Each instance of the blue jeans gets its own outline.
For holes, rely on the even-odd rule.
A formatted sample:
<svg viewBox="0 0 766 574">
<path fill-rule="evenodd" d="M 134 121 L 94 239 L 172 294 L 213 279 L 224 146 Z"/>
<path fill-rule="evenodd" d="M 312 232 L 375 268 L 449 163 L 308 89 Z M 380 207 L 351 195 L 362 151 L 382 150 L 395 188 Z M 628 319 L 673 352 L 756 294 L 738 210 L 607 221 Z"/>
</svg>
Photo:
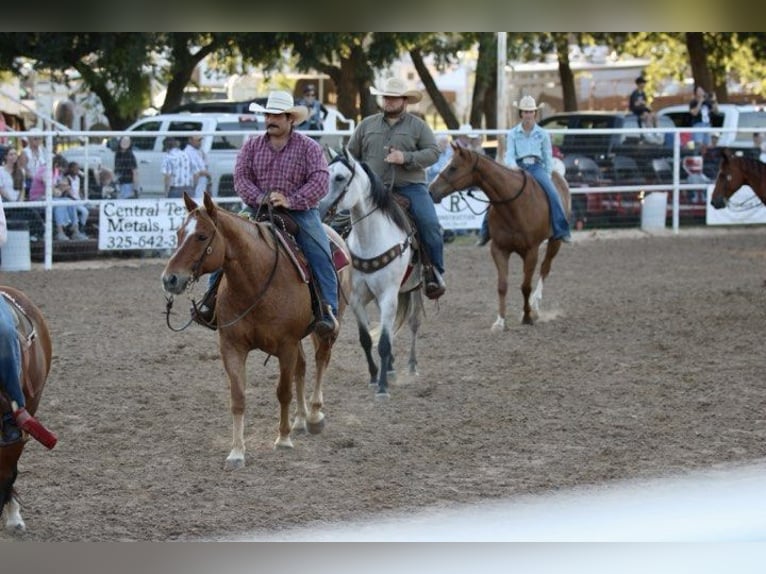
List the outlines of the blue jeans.
<svg viewBox="0 0 766 574">
<path fill-rule="evenodd" d="M 442 229 L 436 213 L 435 206 L 425 183 L 415 183 L 393 189 L 411 200 L 410 211 L 415 221 L 419 238 L 423 246 L 427 249 L 431 262 L 439 273 L 443 275 L 445 271 L 444 265 Z"/>
<path fill-rule="evenodd" d="M 300 229 L 297 235 L 296 240 L 306 256 L 309 265 L 318 283 L 320 292 L 320 300 L 329 305 L 336 316 L 338 312 L 338 284 L 330 247 L 330 241 L 321 221 L 318 209 L 314 208 L 306 211 L 289 211 L 290 215 L 294 218 Z M 212 287 L 220 274 L 220 270 L 211 273 L 208 279 L 208 289 Z M 254 214 L 255 209 L 248 207 L 244 210 Z"/>
<path fill-rule="evenodd" d="M 692 138 L 695 144 L 700 144 L 709 145 L 711 142 L 711 135 L 708 131 L 704 133 L 693 133 Z M 710 122 L 697 122 L 692 125 L 693 128 L 707 128 L 711 127 Z"/>
<path fill-rule="evenodd" d="M 319 285 L 321 300 L 330 305 L 334 314 L 337 315 L 338 309 L 338 284 L 331 252 L 329 238 L 322 224 L 318 209 L 314 208 L 304 211 L 289 211 L 290 215 L 294 218 L 300 229 L 296 237 L 297 241 L 304 253 Z"/>
<path fill-rule="evenodd" d="M 16 402 L 19 408 L 26 404 L 21 386 L 21 351 L 13 314 L 9 304 L 5 297 L 0 296 L 0 383 L 12 401 Z"/>
<path fill-rule="evenodd" d="M 130 183 L 120 183 L 118 186 L 118 194 L 117 199 L 131 199 L 135 197 L 134 190 L 134 185 L 131 181 Z"/>
<path fill-rule="evenodd" d="M 560 197 L 550 177 L 541 164 L 530 164 L 532 165 L 523 164 L 521 169 L 524 169 L 532 175 L 548 196 L 550 207 L 551 224 L 553 229 L 553 239 L 559 239 L 570 235 L 569 223 Z"/>
</svg>

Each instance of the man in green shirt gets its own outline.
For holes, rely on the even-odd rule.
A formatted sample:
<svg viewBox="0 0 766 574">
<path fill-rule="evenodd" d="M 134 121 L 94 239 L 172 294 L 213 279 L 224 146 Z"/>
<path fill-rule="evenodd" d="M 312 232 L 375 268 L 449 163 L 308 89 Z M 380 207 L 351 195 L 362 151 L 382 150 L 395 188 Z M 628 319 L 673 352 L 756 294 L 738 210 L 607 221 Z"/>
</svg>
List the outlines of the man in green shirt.
<svg viewBox="0 0 766 574">
<path fill-rule="evenodd" d="M 375 174 L 380 177 L 385 187 L 408 198 L 421 245 L 431 263 L 431 268 L 426 270 L 426 296 L 436 300 L 445 293 L 443 245 L 442 231 L 433 202 L 427 190 L 426 168 L 438 161 L 439 151 L 434 133 L 425 121 L 406 111 L 407 105 L 419 102 L 423 95 L 417 90 L 408 90 L 404 82 L 397 78 L 388 78 L 380 89 L 371 86 L 371 94 L 382 97 L 382 112 L 363 118 L 348 141 L 348 151 L 360 161 L 366 162 Z"/>
</svg>

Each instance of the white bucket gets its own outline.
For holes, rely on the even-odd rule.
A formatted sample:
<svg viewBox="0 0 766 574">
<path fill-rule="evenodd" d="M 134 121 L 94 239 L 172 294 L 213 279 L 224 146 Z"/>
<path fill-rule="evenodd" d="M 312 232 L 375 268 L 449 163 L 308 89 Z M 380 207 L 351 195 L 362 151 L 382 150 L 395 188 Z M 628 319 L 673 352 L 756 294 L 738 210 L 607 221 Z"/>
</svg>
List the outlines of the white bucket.
<svg viewBox="0 0 766 574">
<path fill-rule="evenodd" d="M 0 271 L 29 271 L 31 267 L 30 236 L 28 223 L 24 222 L 16 222 L 10 221 L 8 224 L 7 241 L 0 250 Z"/>
<path fill-rule="evenodd" d="M 668 199 L 667 192 L 652 192 L 645 196 L 642 201 L 641 220 L 641 230 L 647 230 L 665 229 L 666 224 L 667 207 Z"/>
</svg>

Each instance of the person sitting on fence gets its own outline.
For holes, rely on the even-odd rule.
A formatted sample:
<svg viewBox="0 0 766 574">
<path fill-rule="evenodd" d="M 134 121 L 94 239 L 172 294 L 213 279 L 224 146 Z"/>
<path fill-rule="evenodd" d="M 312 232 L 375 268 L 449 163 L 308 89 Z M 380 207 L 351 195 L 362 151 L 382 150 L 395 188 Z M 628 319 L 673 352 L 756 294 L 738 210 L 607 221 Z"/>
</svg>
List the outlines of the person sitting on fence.
<svg viewBox="0 0 766 574">
<path fill-rule="evenodd" d="M 632 113 L 636 115 L 639 128 L 652 126 L 657 128 L 657 120 L 655 115 L 649 107 L 646 94 L 644 88 L 646 84 L 646 80 L 643 76 L 639 76 L 635 81 L 636 87 L 630 95 L 629 100 L 629 108 Z"/>
</svg>

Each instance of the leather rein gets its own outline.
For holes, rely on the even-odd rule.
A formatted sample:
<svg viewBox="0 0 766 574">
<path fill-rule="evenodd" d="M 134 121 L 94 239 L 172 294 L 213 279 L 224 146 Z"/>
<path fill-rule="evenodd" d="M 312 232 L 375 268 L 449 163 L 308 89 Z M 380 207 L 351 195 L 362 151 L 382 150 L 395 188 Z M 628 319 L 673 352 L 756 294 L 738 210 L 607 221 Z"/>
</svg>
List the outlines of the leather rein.
<svg viewBox="0 0 766 574">
<path fill-rule="evenodd" d="M 499 205 L 509 203 L 519 198 L 526 188 L 527 180 L 527 175 L 526 170 L 521 169 L 523 180 L 520 188 L 512 197 L 498 200 L 487 199 L 487 202 L 491 205 Z M 472 172 L 476 171 L 479 162 L 482 156 L 476 152 L 472 152 L 475 157 L 470 170 Z M 442 177 L 453 189 L 457 189 L 457 187 L 451 179 L 445 174 L 443 169 L 438 175 L 438 177 Z"/>
<path fill-rule="evenodd" d="M 226 323 L 217 325 L 219 329 L 227 328 L 237 323 L 252 311 L 265 295 L 274 279 L 278 267 L 280 251 L 280 244 L 274 226 L 272 214 L 272 205 L 265 198 L 264 202 L 268 209 L 269 219 L 271 222 L 270 229 L 276 245 L 274 262 L 268 278 L 253 302 L 247 309 L 230 321 Z M 199 281 L 201 267 L 206 257 L 212 253 L 213 249 L 213 242 L 218 232 L 217 226 L 213 224 L 214 232 L 211 236 L 205 248 L 199 258 L 192 266 L 192 278 L 187 287 L 187 290 Z M 173 304 L 173 296 L 166 296 L 166 324 L 172 331 L 179 332 L 188 328 L 194 320 L 190 319 L 182 328 L 174 328 L 170 323 L 170 315 Z M 192 305 L 197 311 L 197 302 L 192 299 Z M 196 208 L 197 216 L 198 218 L 200 208 Z"/>
</svg>

